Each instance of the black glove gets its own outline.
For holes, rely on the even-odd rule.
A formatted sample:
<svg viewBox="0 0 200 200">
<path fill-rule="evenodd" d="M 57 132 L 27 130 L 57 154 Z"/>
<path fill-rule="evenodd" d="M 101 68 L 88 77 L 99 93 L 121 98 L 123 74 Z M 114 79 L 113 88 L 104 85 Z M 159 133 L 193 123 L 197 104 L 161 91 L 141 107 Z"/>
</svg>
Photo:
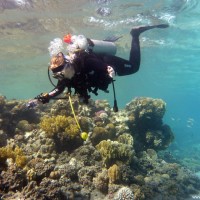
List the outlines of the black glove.
<svg viewBox="0 0 200 200">
<path fill-rule="evenodd" d="M 49 97 L 48 93 L 42 93 L 36 97 L 34 98 L 36 99 L 42 103 L 44 104 L 49 102 Z"/>
</svg>

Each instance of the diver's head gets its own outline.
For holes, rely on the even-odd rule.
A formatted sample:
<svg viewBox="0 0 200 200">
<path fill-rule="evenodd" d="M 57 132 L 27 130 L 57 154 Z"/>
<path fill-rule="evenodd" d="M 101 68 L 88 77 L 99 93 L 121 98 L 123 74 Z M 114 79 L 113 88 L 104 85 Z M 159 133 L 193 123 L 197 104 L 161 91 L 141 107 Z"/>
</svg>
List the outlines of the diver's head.
<svg viewBox="0 0 200 200">
<path fill-rule="evenodd" d="M 55 57 L 54 55 L 51 59 L 50 68 L 54 74 L 55 71 L 56 72 L 63 70 L 61 68 L 64 66 L 65 60 L 64 56 L 62 52 L 58 53 Z"/>
<path fill-rule="evenodd" d="M 50 68 L 53 74 L 52 76 L 57 79 L 61 79 L 65 77 L 64 76 L 62 73 L 63 67 L 64 69 L 65 61 L 64 56 L 62 52 L 58 53 L 55 57 L 54 55 L 51 59 L 50 66 Z"/>
<path fill-rule="evenodd" d="M 65 58 L 62 52 L 58 53 L 55 57 L 54 55 L 51 59 L 50 68 L 53 74 L 52 76 L 57 79 L 61 80 L 65 78 L 70 79 L 74 76 L 75 72 L 73 65 L 65 60 Z"/>
</svg>

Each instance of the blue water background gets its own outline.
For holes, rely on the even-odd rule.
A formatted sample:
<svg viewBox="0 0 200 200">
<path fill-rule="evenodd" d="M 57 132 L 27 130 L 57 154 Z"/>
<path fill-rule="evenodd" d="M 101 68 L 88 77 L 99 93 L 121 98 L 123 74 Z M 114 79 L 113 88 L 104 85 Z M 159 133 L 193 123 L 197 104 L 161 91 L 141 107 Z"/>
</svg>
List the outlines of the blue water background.
<svg viewBox="0 0 200 200">
<path fill-rule="evenodd" d="M 130 37 L 129 32 L 133 26 L 142 25 L 164 23 L 169 23 L 170 27 L 164 30 L 156 29 L 144 33 L 140 36 L 142 60 L 139 72 L 133 75 L 124 77 L 116 77 L 116 92 L 118 104 L 120 108 L 124 108 L 126 104 L 136 97 L 143 96 L 163 99 L 167 104 L 164 122 L 170 125 L 175 135 L 175 143 L 177 148 L 184 149 L 200 144 L 200 61 L 199 57 L 200 43 L 200 3 L 196 0 L 176 0 L 172 1 L 168 0 L 163 1 L 149 0 L 138 1 L 132 0 L 121 1 L 117 0 L 109 1 L 65 1 L 20 1 L 25 3 L 18 6 L 15 0 L 7 2 L 14 3 L 15 6 L 11 6 L 0 4 L 1 8 L 0 13 L 1 17 L 0 24 L 1 37 L 0 58 L 0 93 L 10 99 L 30 99 L 43 92 L 51 91 L 52 87 L 47 76 L 47 68 L 49 60 L 48 47 L 51 40 L 57 37 L 61 37 L 66 33 L 71 32 L 74 34 L 83 34 L 90 38 L 103 39 L 109 35 L 123 35 L 123 37 L 118 43 L 118 55 L 128 59 L 130 44 Z M 101 92 L 98 97 L 92 96 L 96 99 L 108 99 L 111 105 L 113 105 L 113 97 L 111 86 L 109 94 Z M 106 8 L 111 11 L 111 15 L 107 16 L 101 16 L 95 12 L 100 7 Z"/>
</svg>

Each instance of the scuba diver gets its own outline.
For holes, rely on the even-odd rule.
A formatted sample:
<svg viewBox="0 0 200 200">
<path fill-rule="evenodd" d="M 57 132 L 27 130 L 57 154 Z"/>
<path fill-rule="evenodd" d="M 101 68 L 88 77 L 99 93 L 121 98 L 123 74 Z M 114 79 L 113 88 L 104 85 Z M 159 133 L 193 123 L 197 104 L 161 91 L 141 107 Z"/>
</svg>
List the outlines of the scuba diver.
<svg viewBox="0 0 200 200">
<path fill-rule="evenodd" d="M 76 95 L 78 95 L 81 101 L 87 104 L 90 97 L 89 93 L 93 93 L 98 96 L 97 90 L 101 90 L 108 93 L 108 88 L 109 84 L 114 83 L 113 79 L 115 75 L 119 76 L 123 76 L 128 75 L 135 73 L 139 70 L 141 58 L 140 51 L 140 46 L 139 37 L 141 33 L 148 30 L 156 28 L 166 28 L 170 25 L 166 24 L 161 24 L 157 25 L 154 25 L 134 27 L 130 33 L 132 38 L 129 61 L 122 58 L 115 56 L 116 51 L 116 47 L 114 43 L 118 38 L 102 40 L 102 41 L 85 38 L 84 36 L 72 36 L 69 34 L 64 37 L 64 42 L 68 44 L 68 55 L 64 55 L 62 52 L 58 52 L 56 55 L 52 55 L 51 61 L 49 69 L 52 73 L 52 76 L 58 80 L 57 84 L 51 92 L 38 95 L 35 99 L 43 104 L 47 103 L 52 99 L 53 99 L 60 94 L 67 88 L 70 95 L 73 88 Z M 114 90 L 114 84 L 113 87 Z"/>
</svg>

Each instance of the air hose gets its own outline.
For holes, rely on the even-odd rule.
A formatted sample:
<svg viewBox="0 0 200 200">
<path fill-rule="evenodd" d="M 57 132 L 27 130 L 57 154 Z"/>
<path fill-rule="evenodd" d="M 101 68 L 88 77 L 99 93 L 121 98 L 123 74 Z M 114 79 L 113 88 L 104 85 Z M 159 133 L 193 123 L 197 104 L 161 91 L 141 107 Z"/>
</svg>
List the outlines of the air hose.
<svg viewBox="0 0 200 200">
<path fill-rule="evenodd" d="M 85 132 L 83 132 L 78 121 L 76 116 L 74 110 L 72 103 L 71 97 L 69 94 L 69 100 L 71 109 L 75 120 L 78 127 L 80 131 L 80 135 L 83 140 L 86 140 L 88 138 L 88 134 Z"/>
<path fill-rule="evenodd" d="M 113 110 L 114 112 L 118 112 L 118 108 L 116 96 L 114 82 L 116 80 L 112 80 L 113 91 L 114 99 L 114 103 Z"/>
</svg>

